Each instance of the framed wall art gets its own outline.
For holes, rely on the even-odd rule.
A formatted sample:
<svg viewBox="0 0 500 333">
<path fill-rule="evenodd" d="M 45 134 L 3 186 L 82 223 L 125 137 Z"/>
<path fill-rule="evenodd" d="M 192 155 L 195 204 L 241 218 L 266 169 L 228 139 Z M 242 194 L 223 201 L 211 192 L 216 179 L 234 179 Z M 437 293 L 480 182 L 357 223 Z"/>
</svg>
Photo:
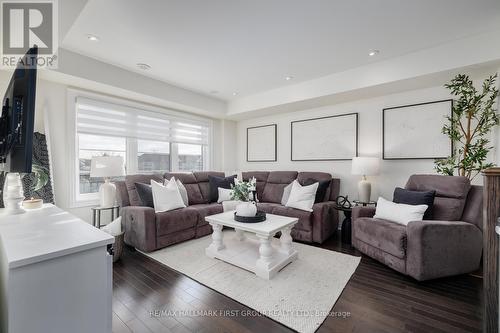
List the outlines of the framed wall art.
<svg viewBox="0 0 500 333">
<path fill-rule="evenodd" d="M 247 162 L 273 162 L 277 161 L 277 124 L 269 124 L 271 125 L 266 125 L 247 128 Z"/>
<path fill-rule="evenodd" d="M 291 161 L 320 161 L 349 160 L 358 155 L 358 113 L 350 113 L 338 115 L 295 121 L 291 122 Z"/>
<path fill-rule="evenodd" d="M 438 159 L 448 157 L 452 152 L 452 142 L 448 136 L 442 133 L 443 125 L 448 121 L 447 117 L 452 115 L 452 107 L 453 99 L 443 100 L 388 108 L 383 109 L 382 115 L 383 129 L 383 159 L 387 160 L 410 159 Z"/>
</svg>

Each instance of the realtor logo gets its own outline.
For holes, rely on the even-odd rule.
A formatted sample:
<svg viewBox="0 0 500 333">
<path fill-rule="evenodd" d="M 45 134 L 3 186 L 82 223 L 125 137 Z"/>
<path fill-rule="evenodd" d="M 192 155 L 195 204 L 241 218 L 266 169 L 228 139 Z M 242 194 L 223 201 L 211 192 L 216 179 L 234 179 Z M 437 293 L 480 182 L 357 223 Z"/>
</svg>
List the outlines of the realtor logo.
<svg viewBox="0 0 500 333">
<path fill-rule="evenodd" d="M 29 1 L 31 2 L 17 1 L 1 1 L 2 34 L 1 67 L 15 67 L 18 61 L 26 52 L 31 47 L 38 45 L 38 52 L 37 65 L 40 67 L 46 67 L 55 68 L 57 57 L 55 54 L 57 51 L 57 2 L 48 0 L 40 1 Z"/>
</svg>

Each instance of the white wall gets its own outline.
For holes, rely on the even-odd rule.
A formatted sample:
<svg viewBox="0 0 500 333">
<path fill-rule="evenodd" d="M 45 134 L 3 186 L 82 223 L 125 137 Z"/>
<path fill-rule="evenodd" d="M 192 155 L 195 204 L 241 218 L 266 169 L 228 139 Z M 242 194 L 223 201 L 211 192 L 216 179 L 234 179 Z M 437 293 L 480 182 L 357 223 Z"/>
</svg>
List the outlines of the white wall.
<svg viewBox="0 0 500 333">
<path fill-rule="evenodd" d="M 357 183 L 360 177 L 350 175 L 351 161 L 315 161 L 299 162 L 290 160 L 290 121 L 355 112 L 359 113 L 359 156 L 382 156 L 382 108 L 450 98 L 448 91 L 442 87 L 433 88 L 423 89 L 341 104 L 277 115 L 251 119 L 238 122 L 237 140 L 238 154 L 238 168 L 243 171 L 258 170 L 286 170 L 309 171 L 321 171 L 331 173 L 334 177 L 341 178 L 340 195 L 347 195 L 354 200 L 357 196 Z M 391 161 L 382 161 L 380 175 L 371 177 L 372 183 L 372 199 L 376 199 L 380 195 L 392 200 L 393 189 L 397 186 L 404 186 L 408 177 L 415 173 L 435 173 L 433 160 L 411 160 Z M 275 122 L 278 126 L 278 162 L 246 162 L 246 127 L 271 124 Z M 477 176 L 476 184 L 482 182 L 481 176 Z"/>
</svg>

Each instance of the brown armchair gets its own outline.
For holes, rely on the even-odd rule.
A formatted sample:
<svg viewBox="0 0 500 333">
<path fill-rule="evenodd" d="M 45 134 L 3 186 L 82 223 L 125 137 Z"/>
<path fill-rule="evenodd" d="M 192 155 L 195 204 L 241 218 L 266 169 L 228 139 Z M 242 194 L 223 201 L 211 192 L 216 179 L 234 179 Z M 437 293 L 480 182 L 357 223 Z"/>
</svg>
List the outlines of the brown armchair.
<svg viewBox="0 0 500 333">
<path fill-rule="evenodd" d="M 482 186 L 471 186 L 468 178 L 436 175 L 412 175 L 406 185 L 406 189 L 418 191 L 436 190 L 436 196 L 434 201 L 433 220 L 413 221 L 406 226 L 385 220 L 373 218 L 376 209 L 372 207 L 354 207 L 352 217 L 353 221 L 352 234 L 353 246 L 363 253 L 404 274 L 411 276 L 420 281 L 472 272 L 479 268 L 482 252 Z"/>
</svg>

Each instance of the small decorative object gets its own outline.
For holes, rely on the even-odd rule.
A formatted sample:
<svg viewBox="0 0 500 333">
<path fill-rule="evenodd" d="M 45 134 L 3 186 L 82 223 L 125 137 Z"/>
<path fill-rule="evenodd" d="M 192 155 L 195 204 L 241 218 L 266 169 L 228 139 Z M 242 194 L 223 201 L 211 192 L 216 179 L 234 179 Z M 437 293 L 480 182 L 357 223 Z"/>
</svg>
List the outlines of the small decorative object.
<svg viewBox="0 0 500 333">
<path fill-rule="evenodd" d="M 369 202 L 371 194 L 371 184 L 366 178 L 366 176 L 377 175 L 380 170 L 379 159 L 374 157 L 353 157 L 352 164 L 352 175 L 359 175 L 363 176 L 361 181 L 358 184 L 358 195 L 359 201 L 364 202 Z"/>
<path fill-rule="evenodd" d="M 28 210 L 33 209 L 37 209 L 42 208 L 43 204 L 43 200 L 42 199 L 38 199 L 32 198 L 28 200 L 24 200 L 22 204 L 24 208 Z"/>
<path fill-rule="evenodd" d="M 253 216 L 250 217 L 240 216 L 235 211 L 234 216 L 235 221 L 245 223 L 257 223 L 262 222 L 266 220 L 266 213 L 262 211 L 257 211 L 257 213 Z"/>
<path fill-rule="evenodd" d="M 348 200 L 348 196 L 346 194 L 345 198 L 344 196 L 338 196 L 335 200 L 337 206 L 344 208 L 351 208 L 352 206 L 351 202 Z"/>
<path fill-rule="evenodd" d="M 257 211 L 256 203 L 254 202 L 242 202 L 236 206 L 236 214 L 237 216 L 246 217 L 252 217 L 256 215 Z"/>
<path fill-rule="evenodd" d="M 25 197 L 24 196 L 23 186 L 21 180 L 20 174 L 15 172 L 7 173 L 5 182 L 3 190 L 3 200 L 6 210 L 5 209 L 6 215 L 21 214 L 25 212 L 24 208 L 22 207 L 22 203 Z"/>
<path fill-rule="evenodd" d="M 496 86 L 497 73 L 483 81 L 481 91 L 477 90 L 472 81 L 467 75 L 459 74 L 450 83 L 445 85 L 458 100 L 452 105 L 452 116 L 447 117 L 448 123 L 443 126 L 442 133 L 447 135 L 453 142 L 453 151 L 449 157 L 435 161 L 435 168 L 438 173 L 453 176 L 456 170 L 458 175 L 472 179 L 485 169 L 492 167 L 494 163 L 485 163 L 488 153 L 493 149 L 488 138 L 495 127 L 499 125 L 500 119 L 495 107 L 499 92 Z"/>
<path fill-rule="evenodd" d="M 252 192 L 256 190 L 256 179 L 252 177 L 248 182 L 242 181 L 235 179 L 235 184 L 231 186 L 232 191 L 231 196 L 231 200 L 241 201 L 241 203 L 236 206 L 236 215 L 241 216 L 248 217 L 255 216 L 257 212 L 256 202 L 250 201 L 250 196 Z"/>
<path fill-rule="evenodd" d="M 115 205 L 116 191 L 116 186 L 108 180 L 111 177 L 124 176 L 125 174 L 123 158 L 120 156 L 94 156 L 91 161 L 91 168 L 90 177 L 104 177 L 104 183 L 99 187 L 100 205 L 102 207 L 111 207 Z"/>
<path fill-rule="evenodd" d="M 382 154 L 384 160 L 425 159 L 431 159 L 442 158 L 450 154 L 452 147 L 452 143 L 450 139 L 441 133 L 441 129 L 452 112 L 452 99 L 443 100 L 386 108 L 384 108 L 382 113 L 383 135 L 383 147 Z"/>
</svg>

